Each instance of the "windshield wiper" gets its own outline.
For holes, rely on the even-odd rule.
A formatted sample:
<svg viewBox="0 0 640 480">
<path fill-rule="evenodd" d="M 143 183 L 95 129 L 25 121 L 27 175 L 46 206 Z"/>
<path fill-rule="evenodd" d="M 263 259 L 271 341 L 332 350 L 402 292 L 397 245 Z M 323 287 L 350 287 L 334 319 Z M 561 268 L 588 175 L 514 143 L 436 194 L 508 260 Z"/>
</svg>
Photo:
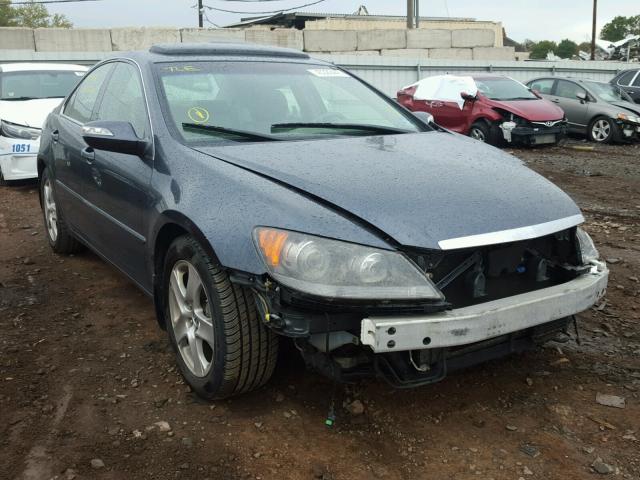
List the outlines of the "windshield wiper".
<svg viewBox="0 0 640 480">
<path fill-rule="evenodd" d="M 218 133 L 234 135 L 237 136 L 252 140 L 265 141 L 278 141 L 282 139 L 255 132 L 232 129 L 225 127 L 204 124 L 188 123 L 181 123 L 184 130 L 192 130 L 200 132 Z"/>
<path fill-rule="evenodd" d="M 324 123 L 313 123 L 295 122 L 293 123 L 283 123 L 273 124 L 271 127 L 271 131 L 280 130 L 293 130 L 307 128 L 332 129 L 355 130 L 361 130 L 379 133 L 395 134 L 406 133 L 410 133 L 410 131 L 408 130 L 392 127 L 364 124 Z"/>
</svg>

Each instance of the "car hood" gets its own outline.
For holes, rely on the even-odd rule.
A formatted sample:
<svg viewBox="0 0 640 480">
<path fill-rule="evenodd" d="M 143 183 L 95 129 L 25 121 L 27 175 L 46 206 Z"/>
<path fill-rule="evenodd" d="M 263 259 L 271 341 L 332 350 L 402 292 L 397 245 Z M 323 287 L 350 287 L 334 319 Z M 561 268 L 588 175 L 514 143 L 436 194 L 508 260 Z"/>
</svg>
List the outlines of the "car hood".
<svg viewBox="0 0 640 480">
<path fill-rule="evenodd" d="M 351 218 L 357 217 L 403 245 L 433 249 L 444 248 L 442 241 L 536 225 L 569 217 L 581 220 L 579 208 L 564 192 L 547 180 L 524 166 L 521 161 L 497 149 L 460 135 L 436 132 L 305 141 L 240 144 L 216 147 L 201 147 L 197 150 L 274 180 L 329 206 Z M 539 236 L 532 233 L 528 238 Z"/>
<path fill-rule="evenodd" d="M 486 97 L 483 99 L 488 105 L 506 110 L 530 121 L 549 121 L 558 120 L 564 118 L 564 111 L 559 107 L 553 103 L 545 99 L 527 100 L 501 101 L 493 100 Z"/>
<path fill-rule="evenodd" d="M 637 115 L 640 115 L 640 105 L 625 101 L 619 101 L 615 102 L 608 102 L 612 105 L 616 106 L 632 112 Z"/>
<path fill-rule="evenodd" d="M 0 101 L 0 119 L 5 121 L 24 126 L 35 128 L 41 128 L 48 114 L 61 103 L 62 98 L 45 98 L 41 99 L 14 101 Z"/>
</svg>

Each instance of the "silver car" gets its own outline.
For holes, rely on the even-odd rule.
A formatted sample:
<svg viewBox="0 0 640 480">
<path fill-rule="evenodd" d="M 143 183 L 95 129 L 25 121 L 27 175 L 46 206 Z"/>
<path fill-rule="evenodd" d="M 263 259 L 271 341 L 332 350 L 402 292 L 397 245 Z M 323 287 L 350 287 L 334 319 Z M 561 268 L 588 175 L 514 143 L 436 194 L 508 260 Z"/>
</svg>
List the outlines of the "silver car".
<svg viewBox="0 0 640 480">
<path fill-rule="evenodd" d="M 606 143 L 640 138 L 640 106 L 634 103 L 627 93 L 616 86 L 608 83 L 584 79 L 570 78 L 547 77 L 530 80 L 527 86 L 549 100 L 559 105 L 564 111 L 567 118 L 570 132 L 586 135 L 590 140 L 600 143 Z"/>
</svg>

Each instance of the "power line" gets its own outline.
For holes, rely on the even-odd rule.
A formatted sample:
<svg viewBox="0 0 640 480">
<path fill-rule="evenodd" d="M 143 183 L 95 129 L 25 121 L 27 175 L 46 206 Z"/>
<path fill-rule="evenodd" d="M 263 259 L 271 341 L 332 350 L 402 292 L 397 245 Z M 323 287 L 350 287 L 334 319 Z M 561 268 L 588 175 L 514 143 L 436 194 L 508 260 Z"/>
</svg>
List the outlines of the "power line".
<svg viewBox="0 0 640 480">
<path fill-rule="evenodd" d="M 68 3 L 81 3 L 88 2 L 103 1 L 101 0 L 35 0 L 33 1 L 23 1 L 13 2 L 9 1 L 7 5 L 19 5 L 40 4 L 45 4 Z"/>
<path fill-rule="evenodd" d="M 212 7 L 205 5 L 204 7 L 207 9 L 226 13 L 243 14 L 268 14 L 277 13 L 295 10 L 306 7 L 318 4 L 323 2 L 327 0 L 317 0 L 317 1 L 294 7 L 285 9 L 281 9 L 270 11 L 239 11 L 223 9 Z M 247 3 L 254 3 L 252 2 L 246 2 L 246 0 L 239 0 Z M 237 2 L 238 0 L 232 0 Z"/>
</svg>

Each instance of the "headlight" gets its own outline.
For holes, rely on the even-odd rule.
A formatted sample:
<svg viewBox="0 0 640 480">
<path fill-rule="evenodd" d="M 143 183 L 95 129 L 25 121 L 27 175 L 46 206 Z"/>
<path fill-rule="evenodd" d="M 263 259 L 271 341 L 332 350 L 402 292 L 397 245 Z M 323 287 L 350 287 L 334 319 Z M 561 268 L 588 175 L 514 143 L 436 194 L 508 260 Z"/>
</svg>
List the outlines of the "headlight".
<svg viewBox="0 0 640 480">
<path fill-rule="evenodd" d="M 41 130 L 29 127 L 19 125 L 3 121 L 0 121 L 0 134 L 6 137 L 11 138 L 26 139 L 31 140 L 35 140 L 39 138 L 41 134 Z"/>
<path fill-rule="evenodd" d="M 591 261 L 599 259 L 599 253 L 594 244 L 590 236 L 581 228 L 577 228 L 576 234 L 579 246 L 582 263 L 584 265 L 591 263 Z"/>
<path fill-rule="evenodd" d="M 430 299 L 439 301 L 445 297 L 416 266 L 400 253 L 289 231 L 263 227 L 257 227 L 254 232 L 254 240 L 271 276 L 284 285 L 312 295 L 344 299 L 403 300 Z"/>
<path fill-rule="evenodd" d="M 618 119 L 635 123 L 640 123 L 640 118 L 636 116 L 627 114 L 625 113 L 619 113 L 617 116 Z"/>
</svg>

